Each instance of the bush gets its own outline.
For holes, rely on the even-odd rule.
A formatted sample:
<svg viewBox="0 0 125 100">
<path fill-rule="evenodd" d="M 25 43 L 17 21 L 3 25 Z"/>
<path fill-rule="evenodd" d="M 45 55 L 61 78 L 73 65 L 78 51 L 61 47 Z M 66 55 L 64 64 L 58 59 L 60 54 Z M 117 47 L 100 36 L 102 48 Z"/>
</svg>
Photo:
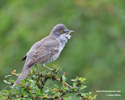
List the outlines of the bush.
<svg viewBox="0 0 125 100">
<path fill-rule="evenodd" d="M 71 80 L 73 85 L 72 86 L 67 83 L 66 80 L 65 72 L 62 73 L 62 72 L 58 66 L 57 65 L 53 65 L 54 70 L 49 72 L 45 71 L 43 72 L 39 72 L 37 68 L 37 67 L 32 69 L 29 74 L 27 78 L 26 76 L 26 79 L 22 80 L 23 81 L 19 84 L 15 85 L 15 86 L 13 89 L 12 86 L 14 82 L 16 81 L 12 80 L 12 76 L 17 76 L 19 75 L 15 73 L 16 71 L 14 70 L 11 75 L 6 76 L 5 78 L 9 77 L 8 81 L 6 80 L 4 80 L 4 82 L 10 85 L 9 90 L 3 89 L 5 90 L 0 91 L 0 100 L 32 100 L 52 100 L 56 99 L 63 100 L 70 100 L 71 98 L 71 94 L 75 94 L 74 93 L 83 100 L 92 100 L 96 98 L 96 96 L 92 97 L 91 94 L 91 92 L 87 93 L 83 93 L 82 90 L 86 88 L 87 86 L 84 85 L 86 79 L 85 78 L 77 77 L 76 78 Z M 48 80 L 52 81 L 51 84 L 52 85 L 44 86 L 46 85 Z"/>
</svg>

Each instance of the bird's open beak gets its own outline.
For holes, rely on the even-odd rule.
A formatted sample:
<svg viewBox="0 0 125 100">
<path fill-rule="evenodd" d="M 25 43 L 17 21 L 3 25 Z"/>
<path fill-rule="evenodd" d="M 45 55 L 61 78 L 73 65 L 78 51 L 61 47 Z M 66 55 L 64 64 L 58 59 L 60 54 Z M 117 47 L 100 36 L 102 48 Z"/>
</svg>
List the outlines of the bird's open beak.
<svg viewBox="0 0 125 100">
<path fill-rule="evenodd" d="M 69 30 L 68 33 L 69 34 L 75 31 L 72 30 Z"/>
</svg>

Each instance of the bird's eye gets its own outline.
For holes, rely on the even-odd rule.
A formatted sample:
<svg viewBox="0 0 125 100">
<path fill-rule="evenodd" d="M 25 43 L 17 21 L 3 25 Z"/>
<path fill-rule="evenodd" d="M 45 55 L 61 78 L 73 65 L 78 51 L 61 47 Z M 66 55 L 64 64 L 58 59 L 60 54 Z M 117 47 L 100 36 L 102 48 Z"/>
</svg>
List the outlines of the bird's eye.
<svg viewBox="0 0 125 100">
<path fill-rule="evenodd" d="M 61 30 L 60 33 L 64 33 L 65 32 Z"/>
</svg>

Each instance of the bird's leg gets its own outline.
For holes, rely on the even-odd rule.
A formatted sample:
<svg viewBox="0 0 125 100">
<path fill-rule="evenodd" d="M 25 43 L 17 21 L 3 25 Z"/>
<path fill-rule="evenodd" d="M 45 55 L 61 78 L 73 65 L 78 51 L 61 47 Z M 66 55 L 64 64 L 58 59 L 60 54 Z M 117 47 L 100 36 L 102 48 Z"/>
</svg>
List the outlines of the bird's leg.
<svg viewBox="0 0 125 100">
<path fill-rule="evenodd" d="M 35 63 L 36 70 L 37 68 L 38 73 L 40 73 L 36 64 Z"/>
<path fill-rule="evenodd" d="M 55 70 L 48 67 L 44 64 L 42 64 L 42 65 L 51 71 Z"/>
</svg>

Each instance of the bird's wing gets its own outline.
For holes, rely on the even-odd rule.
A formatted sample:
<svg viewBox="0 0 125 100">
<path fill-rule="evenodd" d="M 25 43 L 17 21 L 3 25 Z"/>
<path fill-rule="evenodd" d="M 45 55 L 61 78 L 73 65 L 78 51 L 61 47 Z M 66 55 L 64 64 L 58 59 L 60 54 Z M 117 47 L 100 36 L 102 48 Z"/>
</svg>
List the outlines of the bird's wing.
<svg viewBox="0 0 125 100">
<path fill-rule="evenodd" d="M 52 38 L 50 42 L 50 37 L 48 42 L 46 38 L 46 42 L 44 42 L 42 46 L 41 46 L 36 50 L 35 51 L 32 55 L 32 60 L 33 58 L 36 62 L 37 63 L 44 62 L 45 61 L 54 55 L 59 51 L 58 48 L 59 50 L 59 45 L 57 40 L 53 39 Z"/>
<path fill-rule="evenodd" d="M 42 46 L 44 47 L 40 47 L 32 56 L 33 59 L 38 63 L 46 61 L 48 59 L 54 55 L 59 51 L 57 50 L 59 49 L 50 47 L 46 47 Z"/>
</svg>

